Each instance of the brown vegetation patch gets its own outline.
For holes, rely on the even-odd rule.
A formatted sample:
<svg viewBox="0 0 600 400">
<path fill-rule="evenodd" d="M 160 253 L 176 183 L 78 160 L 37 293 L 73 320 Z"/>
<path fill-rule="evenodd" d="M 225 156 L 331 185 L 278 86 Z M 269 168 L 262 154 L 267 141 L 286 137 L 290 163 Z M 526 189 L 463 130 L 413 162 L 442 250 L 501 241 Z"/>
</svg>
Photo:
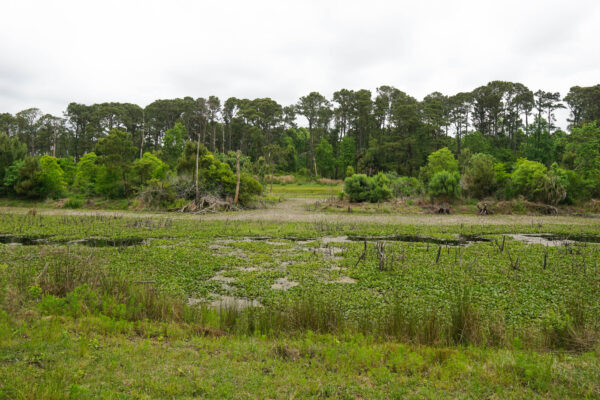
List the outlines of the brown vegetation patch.
<svg viewBox="0 0 600 400">
<path fill-rule="evenodd" d="M 343 183 L 343 180 L 330 179 L 326 178 L 320 178 L 316 180 L 316 181 L 321 184 L 335 186 Z"/>
<path fill-rule="evenodd" d="M 295 182 L 295 177 L 292 175 L 278 175 L 280 176 L 275 175 L 271 176 L 272 175 L 266 175 L 265 177 L 265 181 L 267 182 L 271 182 L 271 178 L 273 183 L 280 184 L 289 184 Z"/>
</svg>

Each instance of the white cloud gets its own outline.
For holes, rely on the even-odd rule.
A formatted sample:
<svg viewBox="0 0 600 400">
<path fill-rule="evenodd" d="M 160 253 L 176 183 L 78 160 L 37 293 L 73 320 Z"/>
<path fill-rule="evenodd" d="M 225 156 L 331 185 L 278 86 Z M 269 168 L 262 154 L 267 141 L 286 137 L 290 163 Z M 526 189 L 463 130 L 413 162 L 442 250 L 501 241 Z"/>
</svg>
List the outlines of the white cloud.
<svg viewBox="0 0 600 400">
<path fill-rule="evenodd" d="M 588 0 L 556 1 L 426 1 L 416 2 L 368 1 L 183 1 L 45 1 L 22 0 L 3 4 L 3 22 L 0 27 L 0 111 L 14 112 L 36 105 L 44 111 L 60 114 L 70 101 L 86 102 L 125 101 L 145 105 L 157 98 L 217 95 L 221 97 L 271 97 L 284 104 L 295 103 L 299 97 L 315 90 L 329 96 L 339 88 L 372 89 L 382 85 L 392 85 L 420 99 L 434 90 L 449 94 L 473 89 L 492 80 L 509 80 L 522 82 L 534 90 L 541 88 L 566 94 L 571 85 L 596 85 L 600 76 L 600 56 L 597 39 L 600 35 L 600 3 Z"/>
</svg>

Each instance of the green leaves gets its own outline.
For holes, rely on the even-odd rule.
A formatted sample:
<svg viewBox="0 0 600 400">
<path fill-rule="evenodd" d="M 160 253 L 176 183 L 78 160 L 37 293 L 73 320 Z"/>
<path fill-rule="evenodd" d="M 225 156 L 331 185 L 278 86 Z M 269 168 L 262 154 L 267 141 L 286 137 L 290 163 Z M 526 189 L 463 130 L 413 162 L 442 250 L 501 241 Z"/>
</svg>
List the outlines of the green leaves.
<svg viewBox="0 0 600 400">
<path fill-rule="evenodd" d="M 525 159 L 519 159 L 515 169 L 511 176 L 516 193 L 525 196 L 528 200 L 537 201 L 544 201 L 544 189 L 548 178 L 546 174 L 547 170 L 545 166 L 538 162 Z"/>
<path fill-rule="evenodd" d="M 463 188 L 473 197 L 480 198 L 493 194 L 496 188 L 496 180 L 495 161 L 493 157 L 489 155 L 480 153 L 475 153 L 469 160 L 462 179 Z"/>
<path fill-rule="evenodd" d="M 373 177 L 368 177 L 363 174 L 353 174 L 345 179 L 344 188 L 344 193 L 349 197 L 350 201 L 357 202 L 361 202 L 368 201 L 373 203 L 389 199 L 392 193 L 389 186 L 390 182 L 388 178 L 381 172 Z"/>
<path fill-rule="evenodd" d="M 445 147 L 430 154 L 427 159 L 428 160 L 427 165 L 421 168 L 420 176 L 424 183 L 428 183 L 431 178 L 438 172 L 447 171 L 451 173 L 458 172 L 458 162 L 450 150 L 446 147 Z"/>
<path fill-rule="evenodd" d="M 428 185 L 428 192 L 432 198 L 439 199 L 446 201 L 450 201 L 459 197 L 460 193 L 460 175 L 456 172 L 451 172 L 443 170 L 434 174 Z"/>
</svg>

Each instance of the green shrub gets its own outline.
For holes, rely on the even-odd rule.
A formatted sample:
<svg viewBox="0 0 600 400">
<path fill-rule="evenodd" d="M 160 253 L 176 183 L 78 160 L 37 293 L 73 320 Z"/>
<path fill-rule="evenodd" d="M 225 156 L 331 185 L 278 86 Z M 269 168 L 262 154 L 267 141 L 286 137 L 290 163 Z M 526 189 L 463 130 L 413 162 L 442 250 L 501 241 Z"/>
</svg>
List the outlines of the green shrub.
<svg viewBox="0 0 600 400">
<path fill-rule="evenodd" d="M 594 189 L 594 185 L 593 181 L 586 179 L 575 171 L 563 169 L 564 179 L 564 184 L 566 188 L 566 202 L 570 204 L 589 200 Z"/>
<path fill-rule="evenodd" d="M 310 174 L 309 170 L 307 168 L 303 167 L 297 171 L 297 175 L 300 177 L 308 177 Z"/>
<path fill-rule="evenodd" d="M 187 135 L 185 125 L 180 122 L 176 122 L 173 128 L 167 130 L 163 138 L 163 148 L 161 152 L 161 158 L 171 167 L 176 167 L 178 160 L 178 158 L 183 152 L 185 144 L 185 138 Z"/>
<path fill-rule="evenodd" d="M 369 180 L 370 188 L 369 201 L 373 203 L 388 200 L 390 198 L 392 193 L 389 187 L 390 182 L 386 175 L 380 172 Z"/>
<path fill-rule="evenodd" d="M 70 198 L 64 203 L 63 207 L 66 208 L 77 209 L 82 207 L 84 203 L 84 200 L 79 198 Z"/>
<path fill-rule="evenodd" d="M 418 178 L 412 177 L 399 177 L 391 179 L 390 188 L 394 197 L 409 197 L 416 196 L 420 195 L 424 193 L 424 188 L 422 182 Z"/>
<path fill-rule="evenodd" d="M 26 155 L 27 151 L 26 145 L 22 143 L 15 137 L 9 137 L 6 133 L 0 132 L 0 184 L 5 180 L 6 171 L 15 161 L 20 160 Z M 10 186 L 10 187 L 12 191 L 12 186 Z M 1 193 L 1 186 L 0 191 Z"/>
<path fill-rule="evenodd" d="M 97 156 L 93 151 L 84 155 L 77 164 L 75 173 L 74 186 L 76 190 L 86 195 L 92 195 L 96 193 L 96 184 L 98 173 Z"/>
<path fill-rule="evenodd" d="M 208 193 L 212 193 L 222 197 L 234 198 L 237 178 L 229 163 L 221 161 L 208 151 L 204 145 L 200 145 L 199 152 L 199 185 L 202 191 Z M 196 142 L 187 142 L 184 150 L 184 154 L 179 160 L 177 167 L 178 172 L 192 178 L 192 185 L 195 174 L 195 162 L 197 146 Z M 240 188 L 239 199 L 241 203 L 245 203 L 252 197 L 262 192 L 262 185 L 247 172 L 242 171 L 240 178 Z"/>
<path fill-rule="evenodd" d="M 170 207 L 176 199 L 176 192 L 174 184 L 169 180 L 150 179 L 144 188 L 139 192 L 138 198 L 145 208 L 157 209 Z"/>
<path fill-rule="evenodd" d="M 596 121 L 592 123 L 584 124 L 580 127 L 574 127 L 570 135 L 568 135 L 568 142 L 565 149 L 565 153 L 563 157 L 563 164 L 567 165 L 572 169 L 585 178 L 597 180 L 600 173 L 600 127 Z"/>
<path fill-rule="evenodd" d="M 447 171 L 451 173 L 459 173 L 458 163 L 453 154 L 447 147 L 441 149 L 434 152 L 429 155 L 427 164 L 421 168 L 420 177 L 423 182 L 428 183 L 436 173 L 443 171 Z"/>
<path fill-rule="evenodd" d="M 362 202 L 366 201 L 373 202 L 377 202 L 386 200 L 390 198 L 392 193 L 389 187 L 390 182 L 386 175 L 380 172 L 375 177 L 368 177 L 364 174 L 355 174 L 345 179 L 344 186 L 344 192 L 352 202 Z"/>
<path fill-rule="evenodd" d="M 479 199 L 493 194 L 497 186 L 496 178 L 495 161 L 493 157 L 487 154 L 477 153 L 471 156 L 467 163 L 462 179 L 462 186 L 469 195 Z"/>
<path fill-rule="evenodd" d="M 169 172 L 169 166 L 153 154 L 147 152 L 143 154 L 142 158 L 135 160 L 130 171 L 131 180 L 141 187 L 148 183 L 151 180 L 164 180 Z"/>
<path fill-rule="evenodd" d="M 345 179 L 344 186 L 344 192 L 348 197 L 350 201 L 355 202 L 363 202 L 369 200 L 370 191 L 369 178 L 364 174 L 355 174 Z"/>
<path fill-rule="evenodd" d="M 516 167 L 511 176 L 512 186 L 513 184 L 516 194 L 522 195 L 530 201 L 545 201 L 547 181 L 548 179 L 546 166 L 538 162 L 525 159 L 519 159 L 517 162 Z"/>
<path fill-rule="evenodd" d="M 567 195 L 566 184 L 567 180 L 566 176 L 556 163 L 554 163 L 551 168 L 548 172 L 547 177 L 544 188 L 545 198 L 546 203 L 556 205 L 562 202 L 566 199 Z"/>
<path fill-rule="evenodd" d="M 509 199 L 515 196 L 515 191 L 512 184 L 511 178 L 511 174 L 507 171 L 507 167 L 505 163 L 501 162 L 496 162 L 494 166 L 495 179 L 497 187 L 496 196 L 501 199 Z"/>
<path fill-rule="evenodd" d="M 40 171 L 38 179 L 39 185 L 39 193 L 41 197 L 53 197 L 57 198 L 63 195 L 66 188 L 66 183 L 64 179 L 64 173 L 58 162 L 57 158 L 47 155 L 42 155 L 39 160 Z"/>
<path fill-rule="evenodd" d="M 331 177 L 335 169 L 335 161 L 334 151 L 332 145 L 324 138 L 322 138 L 319 144 L 315 148 L 315 161 L 317 165 L 318 170 L 321 176 L 325 177 L 327 176 Z"/>
<path fill-rule="evenodd" d="M 128 187 L 127 182 L 123 179 L 123 175 L 120 171 L 113 168 L 109 168 L 104 164 L 98 166 L 95 189 L 97 193 L 113 199 L 121 198 L 125 197 L 128 191 Z"/>
<path fill-rule="evenodd" d="M 15 187 L 19 181 L 19 171 L 23 166 L 26 162 L 23 160 L 16 160 L 8 167 L 6 169 L 4 173 L 3 186 L 3 192 L 8 193 L 15 194 Z"/>
<path fill-rule="evenodd" d="M 56 158 L 48 155 L 44 155 L 39 158 L 33 157 L 28 157 L 22 162 L 13 163 L 14 168 L 9 168 L 6 174 L 5 181 L 5 185 L 12 185 L 15 193 L 24 197 L 41 199 L 49 197 L 58 198 L 63 195 L 66 188 L 66 184 L 64 180 L 64 174 Z"/>
<path fill-rule="evenodd" d="M 241 204 L 245 204 L 253 197 L 262 193 L 263 188 L 261 184 L 255 179 L 247 173 L 241 173 L 240 178 L 240 185 L 239 200 Z"/>
<path fill-rule="evenodd" d="M 65 182 L 67 186 L 71 186 L 74 182 L 76 170 L 76 166 L 77 167 L 72 158 L 58 158 L 57 160 L 64 174 L 63 177 Z"/>
<path fill-rule="evenodd" d="M 349 165 L 350 166 L 347 166 L 345 173 L 345 177 L 349 177 L 354 175 L 355 173 L 355 171 L 353 167 Z"/>
<path fill-rule="evenodd" d="M 445 201 L 450 201 L 459 197 L 460 189 L 459 183 L 460 179 L 458 172 L 441 171 L 434 174 L 428 185 L 428 193 L 432 198 Z"/>
<path fill-rule="evenodd" d="M 118 198 L 125 197 L 131 193 L 131 188 L 127 178 L 136 153 L 136 148 L 133 144 L 131 134 L 114 128 L 106 137 L 99 139 L 95 149 L 96 153 L 100 156 L 99 163 L 101 166 L 98 171 L 97 186 L 98 192 L 110 198 Z"/>
</svg>

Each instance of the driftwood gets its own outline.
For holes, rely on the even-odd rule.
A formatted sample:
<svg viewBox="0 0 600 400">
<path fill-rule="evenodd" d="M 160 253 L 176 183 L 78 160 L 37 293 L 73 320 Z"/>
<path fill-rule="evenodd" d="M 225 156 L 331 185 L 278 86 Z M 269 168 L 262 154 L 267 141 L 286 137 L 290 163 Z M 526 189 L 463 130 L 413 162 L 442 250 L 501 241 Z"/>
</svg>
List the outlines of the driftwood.
<svg viewBox="0 0 600 400">
<path fill-rule="evenodd" d="M 490 215 L 494 213 L 492 211 L 488 209 L 488 207 L 487 203 L 478 203 L 477 206 L 479 215 Z"/>
<path fill-rule="evenodd" d="M 450 214 L 451 212 L 450 205 L 444 203 L 439 206 L 437 210 L 437 214 Z"/>
<path fill-rule="evenodd" d="M 529 205 L 529 209 L 530 208 L 540 213 L 540 214 L 553 215 L 558 215 L 558 209 L 555 207 L 551 205 L 542 204 L 538 203 L 532 203 Z"/>
<path fill-rule="evenodd" d="M 440 263 L 439 262 L 442 247 L 440 246 L 439 245 L 436 257 L 435 265 L 436 264 Z"/>
<path fill-rule="evenodd" d="M 218 197 L 211 195 L 207 195 L 200 197 L 198 201 L 191 202 L 179 210 L 181 212 L 185 212 L 197 214 L 203 214 L 211 212 L 228 211 L 233 211 L 239 208 L 229 200 L 224 200 Z"/>
<path fill-rule="evenodd" d="M 386 262 L 385 249 L 385 242 L 381 241 L 377 243 L 377 254 L 379 262 L 379 270 L 383 272 L 386 268 L 385 267 Z"/>
<path fill-rule="evenodd" d="M 364 240 L 364 248 L 362 253 L 356 263 L 354 267 L 355 269 L 359 264 L 360 262 L 366 260 L 367 252 L 367 242 L 368 241 Z"/>
</svg>

